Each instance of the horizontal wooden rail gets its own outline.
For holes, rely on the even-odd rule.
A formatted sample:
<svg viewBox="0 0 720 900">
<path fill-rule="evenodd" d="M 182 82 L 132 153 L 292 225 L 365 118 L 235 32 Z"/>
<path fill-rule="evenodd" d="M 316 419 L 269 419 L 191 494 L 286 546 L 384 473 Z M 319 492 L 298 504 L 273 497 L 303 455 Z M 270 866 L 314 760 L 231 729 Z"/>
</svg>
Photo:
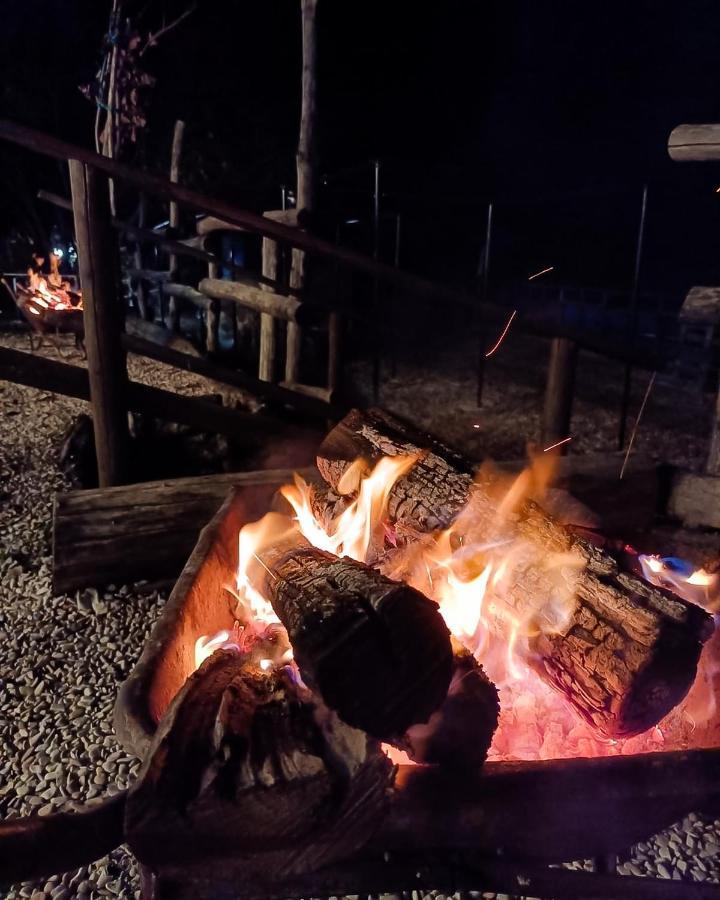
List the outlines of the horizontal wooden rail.
<svg viewBox="0 0 720 900">
<path fill-rule="evenodd" d="M 196 306 L 203 309 L 208 309 L 212 302 L 210 298 L 196 289 L 188 285 L 172 282 L 166 282 L 161 285 L 161 292 L 167 296 L 185 300 L 192 303 Z"/>
<path fill-rule="evenodd" d="M 304 303 L 294 297 L 280 294 L 264 288 L 261 283 L 245 279 L 241 281 L 210 278 L 204 278 L 199 282 L 198 291 L 211 298 L 222 301 L 230 301 L 246 308 L 304 326 L 320 323 L 327 313 L 320 306 Z"/>
<path fill-rule="evenodd" d="M 128 409 L 162 419 L 215 433 L 227 434 L 241 441 L 245 438 L 250 445 L 255 437 L 274 436 L 290 431 L 290 427 L 271 418 L 235 410 L 195 397 L 175 393 L 131 381 L 128 386 Z M 90 400 L 88 371 L 84 368 L 5 348 L 0 348 L 0 379 L 84 400 Z"/>
<path fill-rule="evenodd" d="M 321 399 L 316 395 L 309 395 L 305 390 L 301 393 L 273 383 L 262 381 L 243 372 L 218 365 L 202 357 L 196 357 L 142 338 L 125 334 L 122 339 L 123 345 L 127 351 L 206 377 L 211 380 L 247 391 L 271 403 L 291 407 L 305 413 L 322 418 L 339 418 L 344 413 L 344 408 L 334 403 L 331 396 L 327 399 Z"/>
</svg>

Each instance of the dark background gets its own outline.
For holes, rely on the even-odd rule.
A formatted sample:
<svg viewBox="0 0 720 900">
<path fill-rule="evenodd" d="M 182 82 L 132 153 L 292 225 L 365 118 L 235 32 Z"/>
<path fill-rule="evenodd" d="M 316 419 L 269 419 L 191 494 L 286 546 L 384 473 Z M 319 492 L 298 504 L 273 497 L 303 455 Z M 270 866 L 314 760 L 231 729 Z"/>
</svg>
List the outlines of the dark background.
<svg viewBox="0 0 720 900">
<path fill-rule="evenodd" d="M 487 201 L 495 202 L 493 281 L 520 281 L 541 267 L 556 266 L 548 279 L 577 285 L 626 286 L 631 278 L 642 184 L 649 183 L 648 226 L 642 285 L 679 294 L 692 283 L 718 283 L 720 166 L 671 163 L 665 150 L 669 132 L 677 123 L 719 120 L 720 6 L 716 0 L 571 2 L 527 0 L 416 2 L 409 0 L 319 0 L 320 166 L 328 176 L 322 203 L 339 220 L 361 218 L 358 226 L 342 226 L 342 240 L 364 242 L 371 205 L 371 158 L 382 161 L 383 254 L 392 257 L 393 213 L 403 213 L 402 264 L 459 283 L 472 283 L 483 244 Z M 233 3 L 203 0 L 193 14 L 147 55 L 147 67 L 157 78 L 141 160 L 151 169 L 167 171 L 172 124 L 180 116 L 188 122 L 186 178 L 189 183 L 255 210 L 279 207 L 281 183 L 293 185 L 299 109 L 300 49 L 299 0 L 259 0 Z M 93 109 L 77 88 L 94 77 L 110 4 L 96 0 L 5 0 L 0 38 L 2 115 L 91 147 Z M 68 230 L 68 218 L 32 198 L 39 187 L 68 193 L 65 173 L 58 164 L 0 146 L 0 237 L 14 226 L 41 238 L 56 221 Z M 128 9 L 146 9 L 140 26 L 154 29 L 183 10 L 183 4 L 149 0 Z"/>
</svg>

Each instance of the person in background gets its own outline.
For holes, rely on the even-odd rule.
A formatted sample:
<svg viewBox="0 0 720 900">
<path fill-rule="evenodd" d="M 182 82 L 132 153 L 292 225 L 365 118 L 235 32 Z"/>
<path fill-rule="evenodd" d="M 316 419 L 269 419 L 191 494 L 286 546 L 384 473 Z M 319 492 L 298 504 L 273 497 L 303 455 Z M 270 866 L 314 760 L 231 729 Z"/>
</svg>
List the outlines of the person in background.
<svg viewBox="0 0 720 900">
<path fill-rule="evenodd" d="M 32 261 L 27 269 L 28 281 L 28 286 L 31 291 L 35 291 L 39 290 L 46 285 L 46 281 L 44 273 L 45 257 L 43 253 L 35 251 L 32 256 Z"/>
<path fill-rule="evenodd" d="M 49 257 L 50 271 L 47 280 L 48 287 L 52 290 L 59 290 L 64 288 L 64 282 L 59 270 L 60 259 L 58 255 L 52 252 L 51 252 Z"/>
</svg>

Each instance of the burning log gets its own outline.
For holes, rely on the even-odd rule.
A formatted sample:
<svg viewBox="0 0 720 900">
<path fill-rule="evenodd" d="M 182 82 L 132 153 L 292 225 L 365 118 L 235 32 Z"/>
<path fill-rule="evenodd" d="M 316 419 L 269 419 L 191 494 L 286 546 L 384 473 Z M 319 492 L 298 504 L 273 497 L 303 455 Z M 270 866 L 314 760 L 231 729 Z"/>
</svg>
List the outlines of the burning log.
<svg viewBox="0 0 720 900">
<path fill-rule="evenodd" d="M 683 698 L 693 683 L 702 646 L 714 630 L 711 617 L 700 608 L 621 570 L 613 557 L 561 526 L 532 501 L 515 504 L 504 517 L 502 538 L 523 541 L 524 554 L 505 589 L 507 605 L 519 620 L 530 624 L 526 662 L 550 685 L 563 694 L 580 714 L 599 731 L 611 737 L 632 736 L 654 725 Z M 353 411 L 330 433 L 319 449 L 317 464 L 322 475 L 333 489 L 348 494 L 347 472 L 358 457 L 373 462 L 383 456 L 420 455 L 418 462 L 395 482 L 388 497 L 388 518 L 395 528 L 397 542 L 409 542 L 454 524 L 456 540 L 463 541 L 463 528 L 472 526 L 473 541 L 497 539 L 498 505 L 492 477 L 474 477 L 471 464 L 455 452 L 380 411 Z M 543 599 L 555 596 L 560 578 L 571 599 L 563 620 L 543 621 Z M 507 619 L 499 617 L 488 624 L 504 638 L 509 639 Z M 552 572 L 545 562 L 553 554 L 570 562 Z"/>
<path fill-rule="evenodd" d="M 160 725 L 140 777 L 127 796 L 124 836 L 140 861 L 153 867 L 179 865 L 185 873 L 216 858 L 232 859 L 242 877 L 265 881 L 303 874 L 353 853 L 366 842 L 386 815 L 394 768 L 376 742 L 339 721 L 333 713 L 308 701 L 309 694 L 287 670 L 264 671 L 257 657 L 266 651 L 263 641 L 250 655 L 226 650 L 214 653 L 188 681 L 172 703 Z"/>
<path fill-rule="evenodd" d="M 345 722 L 383 740 L 394 741 L 414 724 L 425 723 L 446 698 L 451 677 L 453 657 L 449 633 L 435 603 L 407 584 L 390 580 L 364 564 L 314 548 L 298 534 L 276 542 L 258 552 L 251 581 L 268 600 L 287 631 L 302 677 Z"/>
<path fill-rule="evenodd" d="M 498 721 L 499 705 L 497 689 L 470 653 L 453 640 L 454 653 L 452 678 L 446 699 L 426 723 L 410 726 L 401 743 L 411 759 L 418 763 L 433 764 L 477 774 L 485 763 Z"/>
</svg>

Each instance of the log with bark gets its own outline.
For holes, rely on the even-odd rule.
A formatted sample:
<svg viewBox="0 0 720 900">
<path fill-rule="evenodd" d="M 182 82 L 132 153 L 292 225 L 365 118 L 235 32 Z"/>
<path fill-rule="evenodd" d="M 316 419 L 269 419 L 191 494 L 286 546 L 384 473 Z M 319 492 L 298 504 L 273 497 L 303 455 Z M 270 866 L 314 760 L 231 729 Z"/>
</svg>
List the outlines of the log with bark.
<svg viewBox="0 0 720 900">
<path fill-rule="evenodd" d="M 400 745 L 414 762 L 443 766 L 449 771 L 459 771 L 469 775 L 477 775 L 484 764 L 498 723 L 499 702 L 497 689 L 471 654 L 453 640 L 454 657 L 452 678 L 446 698 L 427 722 L 411 726 L 404 735 Z"/>
<path fill-rule="evenodd" d="M 528 662 L 544 681 L 563 694 L 580 714 L 599 731 L 611 737 L 632 736 L 649 728 L 681 701 L 693 683 L 702 646 L 713 632 L 713 620 L 704 610 L 623 570 L 611 555 L 564 528 L 532 501 L 523 501 L 504 518 L 502 537 L 522 540 L 525 552 L 508 589 L 510 605 L 521 618 L 538 626 L 530 640 Z M 353 461 L 362 456 L 370 463 L 385 455 L 419 454 L 418 463 L 396 482 L 389 496 L 388 515 L 400 543 L 415 540 L 454 523 L 460 539 L 467 524 L 474 540 L 498 538 L 497 487 L 491 474 L 474 475 L 472 465 L 456 452 L 381 411 L 360 412 L 354 409 L 328 436 L 318 452 L 318 470 L 333 489 L 347 493 L 350 487 L 341 482 Z M 570 576 L 574 597 L 563 621 L 543 622 L 544 600 L 557 592 L 557 577 L 544 564 L 550 554 L 568 554 L 579 565 Z M 504 638 L 502 622 L 493 623 Z"/>
<path fill-rule="evenodd" d="M 453 658 L 450 635 L 435 603 L 407 584 L 390 580 L 364 564 L 314 548 L 295 531 L 289 536 L 257 551 L 257 564 L 250 567 L 250 581 L 269 601 L 286 630 L 303 678 L 345 722 L 387 742 L 398 740 L 410 726 L 427 721 L 446 699 L 452 674 Z"/>
<path fill-rule="evenodd" d="M 249 652 L 217 651 L 190 677 L 162 720 L 139 778 L 127 797 L 124 838 L 140 861 L 154 868 L 179 866 L 186 877 L 215 859 L 223 859 L 223 873 L 232 865 L 243 879 L 264 882 L 306 873 L 349 855 L 362 846 L 383 820 L 388 804 L 394 769 L 376 741 L 346 725 L 315 701 L 299 681 L 285 670 L 265 671 L 258 664 L 274 634 L 267 635 Z"/>
</svg>

